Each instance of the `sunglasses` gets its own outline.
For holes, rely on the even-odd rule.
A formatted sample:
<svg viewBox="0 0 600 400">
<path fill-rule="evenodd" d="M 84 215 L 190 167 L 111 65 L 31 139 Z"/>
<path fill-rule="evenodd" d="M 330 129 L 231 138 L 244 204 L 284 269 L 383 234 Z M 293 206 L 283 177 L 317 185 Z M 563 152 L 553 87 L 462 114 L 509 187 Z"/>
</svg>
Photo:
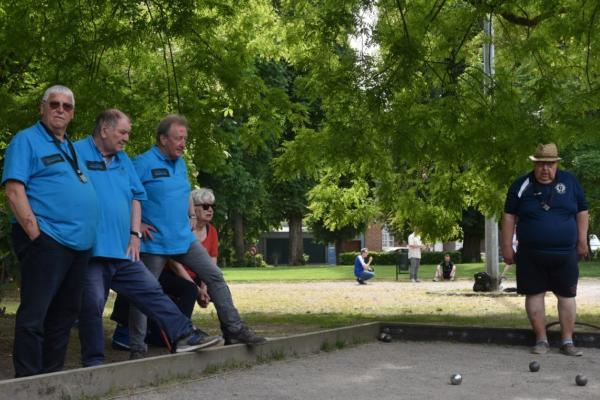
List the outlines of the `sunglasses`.
<svg viewBox="0 0 600 400">
<path fill-rule="evenodd" d="M 195 207 L 202 207 L 203 210 L 208 210 L 210 208 L 215 209 L 215 204 L 195 204 Z"/>
<path fill-rule="evenodd" d="M 66 112 L 71 112 L 74 108 L 73 104 L 69 103 L 64 103 L 57 101 L 50 101 L 46 103 L 49 105 L 50 109 L 55 110 L 61 107 L 62 105 L 62 109 Z"/>
</svg>

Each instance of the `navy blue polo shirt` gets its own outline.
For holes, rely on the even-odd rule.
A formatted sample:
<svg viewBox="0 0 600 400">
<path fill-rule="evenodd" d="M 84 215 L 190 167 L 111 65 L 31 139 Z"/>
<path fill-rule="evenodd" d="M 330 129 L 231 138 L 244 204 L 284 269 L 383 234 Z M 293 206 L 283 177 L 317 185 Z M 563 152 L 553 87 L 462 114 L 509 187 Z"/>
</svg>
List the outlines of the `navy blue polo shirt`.
<svg viewBox="0 0 600 400">
<path fill-rule="evenodd" d="M 166 157 L 155 144 L 151 149 L 137 157 L 134 161 L 134 166 L 147 194 L 147 200 L 142 203 L 142 221 L 155 227 L 158 232 L 152 232 L 154 239 L 142 241 L 142 252 L 154 254 L 162 254 L 166 255 L 187 253 L 192 242 L 196 240 L 189 223 L 189 200 L 191 188 L 188 178 L 185 161 L 180 157 L 174 160 Z"/>
<path fill-rule="evenodd" d="M 75 250 L 89 250 L 95 242 L 95 230 L 98 218 L 98 204 L 94 187 L 90 182 L 82 183 L 70 164 L 57 148 L 43 126 L 38 123 L 16 134 L 6 151 L 2 183 L 13 180 L 23 183 L 32 210 L 36 217 L 40 230 L 65 246 Z M 80 157 L 78 157 L 78 166 L 85 176 L 89 176 L 88 171 Z M 60 146 L 67 154 L 71 154 L 65 140 Z"/>
<path fill-rule="evenodd" d="M 575 250 L 578 238 L 576 215 L 580 212 L 588 210 L 588 205 L 583 190 L 575 177 L 570 173 L 558 170 L 553 183 L 544 185 L 536 181 L 533 172 L 521 177 L 514 182 L 509 189 L 505 204 L 505 212 L 517 216 L 517 233 L 518 247 L 523 248 L 548 252 L 565 253 Z"/>
<path fill-rule="evenodd" d="M 95 144 L 93 138 L 90 136 L 75 143 L 75 148 L 88 169 L 88 175 L 96 190 L 99 202 L 99 222 L 96 227 L 97 240 L 92 250 L 92 257 L 103 257 L 121 259 L 127 259 L 126 253 L 130 238 L 132 201 L 137 200 L 141 201 L 146 199 L 146 192 L 138 177 L 132 162 L 124 151 L 116 153 L 111 162 L 107 165 L 100 151 Z"/>
</svg>

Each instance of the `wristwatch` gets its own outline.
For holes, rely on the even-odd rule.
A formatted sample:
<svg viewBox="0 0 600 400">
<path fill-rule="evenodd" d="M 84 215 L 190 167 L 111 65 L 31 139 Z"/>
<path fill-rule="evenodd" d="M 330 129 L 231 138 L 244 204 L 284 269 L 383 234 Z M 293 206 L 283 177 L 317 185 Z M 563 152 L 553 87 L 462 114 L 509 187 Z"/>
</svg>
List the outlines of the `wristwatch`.
<svg viewBox="0 0 600 400">
<path fill-rule="evenodd" d="M 144 238 L 143 237 L 142 233 L 138 231 L 132 231 L 134 230 L 130 231 L 130 234 L 135 236 L 139 238 L 140 239 Z"/>
</svg>

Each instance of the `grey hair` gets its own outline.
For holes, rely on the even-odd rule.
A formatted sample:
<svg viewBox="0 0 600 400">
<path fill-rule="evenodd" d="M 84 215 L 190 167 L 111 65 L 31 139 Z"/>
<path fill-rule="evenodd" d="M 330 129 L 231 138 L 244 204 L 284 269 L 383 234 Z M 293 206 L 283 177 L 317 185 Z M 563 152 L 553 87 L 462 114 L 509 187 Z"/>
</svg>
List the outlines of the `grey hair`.
<svg viewBox="0 0 600 400">
<path fill-rule="evenodd" d="M 71 98 L 74 106 L 75 104 L 75 100 L 73 92 L 68 87 L 61 85 L 55 85 L 50 87 L 45 91 L 43 95 L 42 102 L 46 102 L 52 93 L 53 94 L 62 94 L 67 96 Z"/>
<path fill-rule="evenodd" d="M 166 116 L 163 120 L 162 119 L 159 123 L 156 130 L 156 143 L 160 143 L 160 136 L 167 136 L 172 125 L 179 125 L 188 128 L 188 124 L 187 120 L 184 116 L 173 114 Z"/>
<path fill-rule="evenodd" d="M 130 120 L 128 116 L 123 112 L 117 109 L 107 109 L 103 111 L 96 117 L 95 124 L 93 131 L 93 135 L 95 136 L 99 135 L 102 129 L 103 125 L 108 125 L 113 128 L 114 128 L 121 119 L 125 119 Z"/>
<path fill-rule="evenodd" d="M 214 194 L 212 190 L 207 188 L 199 188 L 201 189 L 196 189 L 191 192 L 192 198 L 194 204 L 214 204 L 215 200 L 215 198 Z"/>
<path fill-rule="evenodd" d="M 366 248 L 362 248 L 360 252 L 361 252 L 361 254 L 365 252 L 368 252 L 368 248 L 364 247 Z"/>
</svg>

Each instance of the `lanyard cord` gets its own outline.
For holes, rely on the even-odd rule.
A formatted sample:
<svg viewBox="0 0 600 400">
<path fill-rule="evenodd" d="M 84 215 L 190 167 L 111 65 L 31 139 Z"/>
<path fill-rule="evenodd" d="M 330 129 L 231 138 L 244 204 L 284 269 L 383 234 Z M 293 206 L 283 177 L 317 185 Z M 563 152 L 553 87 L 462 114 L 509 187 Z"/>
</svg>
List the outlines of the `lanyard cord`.
<svg viewBox="0 0 600 400">
<path fill-rule="evenodd" d="M 62 148 L 60 143 L 57 138 L 53 135 L 45 125 L 41 121 L 41 124 L 46 132 L 51 138 L 54 144 L 61 153 L 63 154 L 82 183 L 86 183 L 87 179 L 79 168 L 76 152 L 72 143 L 69 139 L 67 135 L 65 135 L 65 140 L 71 155 L 70 155 Z"/>
</svg>

